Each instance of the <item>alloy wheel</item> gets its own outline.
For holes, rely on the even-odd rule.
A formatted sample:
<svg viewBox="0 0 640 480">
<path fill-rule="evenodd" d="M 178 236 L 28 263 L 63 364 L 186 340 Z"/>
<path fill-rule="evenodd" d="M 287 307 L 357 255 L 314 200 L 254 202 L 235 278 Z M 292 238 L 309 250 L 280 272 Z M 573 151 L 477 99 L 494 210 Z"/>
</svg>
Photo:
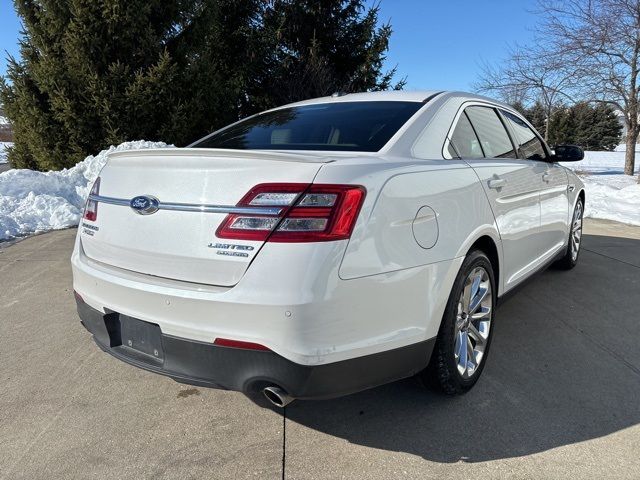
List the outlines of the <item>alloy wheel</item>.
<svg viewBox="0 0 640 480">
<path fill-rule="evenodd" d="M 488 341 L 491 324 L 493 301 L 490 278 L 488 272 L 482 267 L 476 267 L 471 271 L 466 280 L 458 302 L 455 325 L 454 346 L 454 357 L 459 374 L 465 379 L 472 377 L 482 361 Z"/>
<path fill-rule="evenodd" d="M 576 261 L 578 256 L 580 247 L 582 231 L 583 209 L 582 202 L 579 201 L 576 205 L 571 228 L 570 242 L 571 244 L 571 257 L 573 262 Z"/>
</svg>

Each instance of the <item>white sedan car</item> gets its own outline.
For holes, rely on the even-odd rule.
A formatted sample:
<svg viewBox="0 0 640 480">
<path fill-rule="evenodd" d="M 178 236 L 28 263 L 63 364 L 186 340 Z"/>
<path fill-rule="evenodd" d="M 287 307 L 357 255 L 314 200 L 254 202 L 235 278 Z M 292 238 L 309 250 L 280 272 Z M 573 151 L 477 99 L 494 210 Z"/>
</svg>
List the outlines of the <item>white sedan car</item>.
<svg viewBox="0 0 640 480">
<path fill-rule="evenodd" d="M 498 299 L 536 272 L 554 262 L 569 269 L 578 261 L 585 196 L 582 181 L 557 162 L 580 160 L 584 153 L 575 146 L 558 146 L 553 153 L 527 121 L 511 107 L 486 98 L 459 92 L 411 92 L 345 94 L 305 101 L 261 113 L 215 132 L 188 147 L 112 153 L 92 189 L 78 232 L 72 259 L 75 292 L 80 318 L 100 348 L 125 362 L 187 383 L 250 392 L 263 392 L 271 402 L 282 407 L 293 399 L 329 398 L 354 392 L 417 374 L 450 394 L 464 393 L 474 385 L 485 366 L 493 332 L 494 313 Z"/>
</svg>

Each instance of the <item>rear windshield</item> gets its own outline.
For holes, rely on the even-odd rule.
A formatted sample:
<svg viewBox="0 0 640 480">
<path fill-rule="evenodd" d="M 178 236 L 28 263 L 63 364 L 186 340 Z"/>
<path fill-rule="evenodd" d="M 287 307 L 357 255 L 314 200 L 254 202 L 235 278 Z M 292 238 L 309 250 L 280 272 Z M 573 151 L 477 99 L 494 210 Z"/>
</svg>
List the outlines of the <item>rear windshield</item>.
<svg viewBox="0 0 640 480">
<path fill-rule="evenodd" d="M 257 115 L 226 128 L 190 146 L 197 148 L 261 149 L 296 150 L 362 151 L 373 152 L 380 150 L 408 119 L 424 105 L 419 102 L 374 101 L 370 102 L 345 102 L 311 105 L 281 109 Z"/>
</svg>

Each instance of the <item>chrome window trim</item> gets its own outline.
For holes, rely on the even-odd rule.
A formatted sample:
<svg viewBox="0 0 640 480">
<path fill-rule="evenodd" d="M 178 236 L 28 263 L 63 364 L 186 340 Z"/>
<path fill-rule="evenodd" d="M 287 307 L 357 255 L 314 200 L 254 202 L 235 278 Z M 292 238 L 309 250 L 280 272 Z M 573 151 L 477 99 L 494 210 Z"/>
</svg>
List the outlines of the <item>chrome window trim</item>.
<svg viewBox="0 0 640 480">
<path fill-rule="evenodd" d="M 158 202 L 158 210 L 180 211 L 208 213 L 217 213 L 258 215 L 279 216 L 284 209 L 280 207 L 244 207 L 221 205 L 191 204 L 184 203 Z M 89 200 L 101 203 L 130 207 L 131 199 L 125 199 L 96 195 L 89 195 Z"/>
<path fill-rule="evenodd" d="M 467 107 L 478 106 L 486 107 L 499 110 L 502 109 L 521 118 L 523 117 L 512 108 L 508 108 L 502 105 L 492 103 L 487 101 L 477 100 L 472 100 L 464 101 L 460 106 L 454 117 L 453 121 L 447 133 L 442 150 L 442 155 L 444 159 L 450 160 L 455 159 L 448 152 L 448 147 L 451 142 L 450 138 L 457 125 L 460 117 Z M 504 127 L 513 145 L 513 139 L 511 139 L 511 133 L 507 126 Z M 523 119 L 527 125 L 529 125 L 535 133 L 536 131 L 526 119 Z M 516 155 L 519 155 L 519 147 L 514 146 L 516 149 Z M 483 157 L 486 159 L 491 157 Z"/>
</svg>

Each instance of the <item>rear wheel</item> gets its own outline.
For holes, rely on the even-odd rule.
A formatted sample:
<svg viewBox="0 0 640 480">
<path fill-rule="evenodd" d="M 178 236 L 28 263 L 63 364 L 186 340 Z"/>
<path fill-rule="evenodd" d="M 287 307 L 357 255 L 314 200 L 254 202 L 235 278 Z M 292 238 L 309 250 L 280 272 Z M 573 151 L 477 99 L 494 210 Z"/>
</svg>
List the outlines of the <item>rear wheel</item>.
<svg viewBox="0 0 640 480">
<path fill-rule="evenodd" d="M 584 204 L 581 198 L 579 198 L 574 209 L 570 230 L 567 250 L 564 256 L 556 262 L 555 266 L 562 269 L 569 270 L 576 266 L 580 252 L 582 232 Z"/>
<path fill-rule="evenodd" d="M 491 341 L 496 293 L 493 271 L 489 258 L 481 251 L 475 250 L 467 256 L 460 269 L 448 301 L 430 364 L 420 375 L 428 383 L 451 395 L 465 393 L 476 383 L 485 365 Z"/>
</svg>

